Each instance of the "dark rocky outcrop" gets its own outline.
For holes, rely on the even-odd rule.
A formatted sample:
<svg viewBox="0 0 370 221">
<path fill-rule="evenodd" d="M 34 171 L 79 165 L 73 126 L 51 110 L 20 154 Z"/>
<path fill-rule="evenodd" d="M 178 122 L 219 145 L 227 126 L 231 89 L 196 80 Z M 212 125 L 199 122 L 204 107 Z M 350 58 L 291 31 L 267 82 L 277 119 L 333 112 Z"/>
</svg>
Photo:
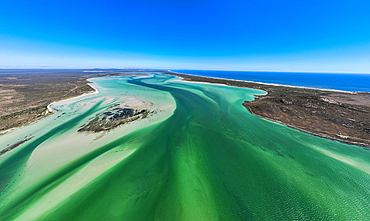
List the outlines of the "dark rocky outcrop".
<svg viewBox="0 0 370 221">
<path fill-rule="evenodd" d="M 81 127 L 77 132 L 83 132 L 87 131 L 92 132 L 96 132 L 107 131 L 117 127 L 120 125 L 124 124 L 140 119 L 146 118 L 150 112 L 148 109 L 132 108 L 127 108 L 115 107 L 116 105 L 106 110 L 106 112 L 98 114 L 89 122 Z"/>
</svg>

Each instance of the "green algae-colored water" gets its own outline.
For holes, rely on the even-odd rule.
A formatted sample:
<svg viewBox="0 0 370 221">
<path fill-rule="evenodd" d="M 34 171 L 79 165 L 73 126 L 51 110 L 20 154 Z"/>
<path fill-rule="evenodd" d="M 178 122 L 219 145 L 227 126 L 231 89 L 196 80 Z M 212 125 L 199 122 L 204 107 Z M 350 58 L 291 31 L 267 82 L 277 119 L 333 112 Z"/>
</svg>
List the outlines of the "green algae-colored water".
<svg viewBox="0 0 370 221">
<path fill-rule="evenodd" d="M 254 96 L 265 92 L 249 89 L 207 84 L 187 83 L 170 76 L 153 75 L 146 77 L 116 77 L 91 79 L 100 93 L 55 103 L 53 107 L 57 113 L 38 122 L 0 137 L 1 149 L 27 138 L 33 137 L 13 150 L 0 156 L 0 220 L 370 220 L 370 152 L 360 147 L 341 143 L 309 135 L 251 115 L 241 104 L 246 100 L 253 100 Z M 111 105 L 127 101 L 133 98 L 152 104 L 153 115 L 119 127 L 109 132 L 93 133 L 78 133 L 78 128 Z"/>
</svg>

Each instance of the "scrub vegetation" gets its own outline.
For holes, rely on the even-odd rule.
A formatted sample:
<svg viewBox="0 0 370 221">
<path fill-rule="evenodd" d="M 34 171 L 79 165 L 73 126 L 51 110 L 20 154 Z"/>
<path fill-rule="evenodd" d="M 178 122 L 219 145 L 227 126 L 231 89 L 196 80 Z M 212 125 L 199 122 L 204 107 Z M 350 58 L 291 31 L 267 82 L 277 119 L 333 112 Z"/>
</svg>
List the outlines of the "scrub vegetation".
<svg viewBox="0 0 370 221">
<path fill-rule="evenodd" d="M 43 120 L 1 137 L 0 149 L 8 151 L 0 156 L 0 220 L 152 220 L 200 221 L 222 220 L 370 220 L 369 200 L 370 176 L 370 152 L 360 147 L 310 135 L 253 115 L 241 104 L 246 100 L 251 102 L 256 95 L 264 95 L 264 91 L 238 87 L 234 87 L 178 81 L 174 76 L 156 75 L 145 77 L 91 78 L 100 93 L 72 100 L 62 101 L 52 105 L 58 112 Z M 144 110 L 157 111 L 153 115 L 116 126 L 115 119 L 120 122 L 134 115 Z M 108 130 L 77 132 L 86 125 L 97 117 L 102 120 L 101 126 Z"/>
<path fill-rule="evenodd" d="M 249 82 L 221 79 L 168 72 L 168 74 L 175 75 L 185 79 L 183 80 L 225 84 L 232 86 L 245 87 L 264 90 L 268 93 L 267 95 L 257 96 L 255 101 L 246 101 L 243 104 L 252 114 L 281 123 L 299 130 L 326 138 L 338 140 L 344 142 L 363 146 L 366 148 L 370 148 L 370 93 L 348 93 L 293 87 L 279 86 Z"/>
<path fill-rule="evenodd" d="M 47 105 L 52 102 L 94 91 L 88 84 L 87 78 L 106 76 L 127 75 L 126 71 L 132 74 L 132 70 L 127 70 L 118 72 L 113 70 L 86 71 L 80 70 L 2 70 L 0 73 L 0 133 L 11 128 L 22 126 L 40 119 L 50 114 L 47 110 Z"/>
</svg>

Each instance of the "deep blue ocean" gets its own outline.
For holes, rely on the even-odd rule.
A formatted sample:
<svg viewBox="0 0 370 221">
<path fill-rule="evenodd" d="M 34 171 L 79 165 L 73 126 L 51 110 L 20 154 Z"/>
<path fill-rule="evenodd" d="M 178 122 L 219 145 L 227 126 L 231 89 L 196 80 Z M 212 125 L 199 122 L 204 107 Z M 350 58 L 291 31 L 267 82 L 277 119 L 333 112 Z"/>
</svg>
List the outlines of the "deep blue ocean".
<svg viewBox="0 0 370 221">
<path fill-rule="evenodd" d="M 364 74 L 320 73 L 305 73 L 283 72 L 263 72 L 241 71 L 218 71 L 196 70 L 172 70 L 181 73 L 188 74 L 211 77 L 223 78 L 258 82 L 280 84 L 294 86 L 301 86 L 322 89 L 332 89 L 346 91 L 370 92 L 370 74 Z"/>
</svg>

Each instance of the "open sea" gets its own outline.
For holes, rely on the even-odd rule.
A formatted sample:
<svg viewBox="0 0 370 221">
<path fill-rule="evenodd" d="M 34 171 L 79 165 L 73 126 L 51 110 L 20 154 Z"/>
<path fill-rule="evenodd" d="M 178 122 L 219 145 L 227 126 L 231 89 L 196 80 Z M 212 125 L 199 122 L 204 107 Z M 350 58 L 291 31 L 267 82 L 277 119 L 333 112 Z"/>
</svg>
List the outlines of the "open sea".
<svg viewBox="0 0 370 221">
<path fill-rule="evenodd" d="M 211 77 L 232 79 L 266 83 L 280 84 L 282 85 L 299 86 L 322 89 L 330 89 L 346 91 L 366 92 L 370 92 L 370 74 L 354 74 L 332 73 L 308 73 L 286 72 L 264 72 L 242 71 L 222 71 L 200 70 L 172 70 L 181 73 L 188 74 Z"/>
</svg>

